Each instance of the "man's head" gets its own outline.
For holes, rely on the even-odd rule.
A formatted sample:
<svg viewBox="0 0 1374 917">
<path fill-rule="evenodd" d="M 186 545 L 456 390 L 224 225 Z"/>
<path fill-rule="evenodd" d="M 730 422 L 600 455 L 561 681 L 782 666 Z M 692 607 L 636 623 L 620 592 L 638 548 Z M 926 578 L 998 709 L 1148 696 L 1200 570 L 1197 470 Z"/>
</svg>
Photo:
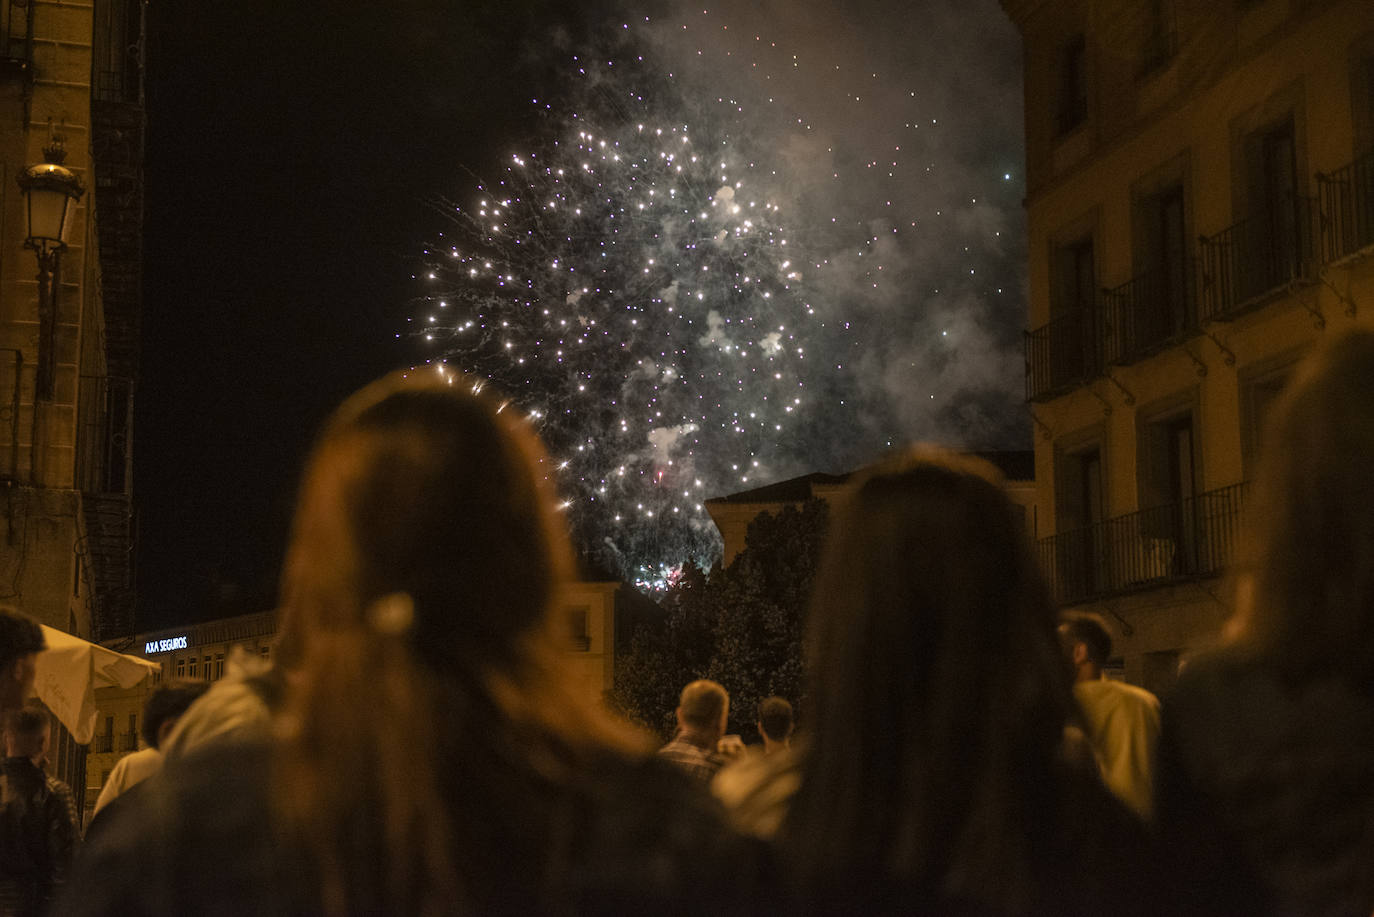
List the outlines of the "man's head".
<svg viewBox="0 0 1374 917">
<path fill-rule="evenodd" d="M 794 727 L 793 712 L 791 704 L 783 698 L 775 696 L 766 698 L 760 702 L 758 713 L 758 727 L 763 738 L 766 751 L 771 751 L 780 746 L 785 746 L 790 738 Z"/>
<path fill-rule="evenodd" d="M 1103 619 L 1094 613 L 1076 612 L 1062 615 L 1059 632 L 1065 653 L 1074 669 L 1076 681 L 1098 679 L 1111 654 L 1112 639 Z"/>
<path fill-rule="evenodd" d="M 24 706 L 7 713 L 4 719 L 5 752 L 7 757 L 20 757 L 32 760 L 40 758 L 47 750 L 50 732 L 50 722 L 48 714 L 42 708 L 34 706 Z"/>
<path fill-rule="evenodd" d="M 21 707 L 32 691 L 36 672 L 35 656 L 45 648 L 41 627 L 34 620 L 16 611 L 0 609 L 0 713 Z"/>
<path fill-rule="evenodd" d="M 144 707 L 141 735 L 145 743 L 151 748 L 159 748 L 178 720 L 191 704 L 209 689 L 210 682 L 195 680 L 171 680 L 156 687 Z"/>
<path fill-rule="evenodd" d="M 713 681 L 703 679 L 692 682 L 683 689 L 676 713 L 679 727 L 704 741 L 708 741 L 712 747 L 725 732 L 728 718 L 729 695 L 721 685 Z"/>
</svg>

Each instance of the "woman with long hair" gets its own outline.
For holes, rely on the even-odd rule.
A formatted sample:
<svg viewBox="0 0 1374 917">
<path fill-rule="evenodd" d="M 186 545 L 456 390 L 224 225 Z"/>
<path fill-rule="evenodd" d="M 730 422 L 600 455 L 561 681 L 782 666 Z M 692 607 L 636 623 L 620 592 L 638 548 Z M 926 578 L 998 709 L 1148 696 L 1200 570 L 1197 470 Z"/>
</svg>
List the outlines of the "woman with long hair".
<svg viewBox="0 0 1374 917">
<path fill-rule="evenodd" d="M 1056 632 L 1056 616 L 1031 553 L 1019 510 L 1003 492 L 994 469 L 982 461 L 920 448 L 874 467 L 858 478 L 844 497 L 819 571 L 808 626 L 808 735 L 796 763 L 800 783 L 777 837 L 792 899 L 804 910 L 996 914 L 1128 912 L 1141 907 L 1143 831 L 1088 770 L 1070 762 L 1064 751 L 1066 729 L 1077 720 L 1070 679 Z"/>
<path fill-rule="evenodd" d="M 652 755 L 639 736 L 579 698 L 561 667 L 556 592 L 570 571 L 569 548 L 547 481 L 550 465 L 524 418 L 469 379 L 424 374 L 387 376 L 345 402 L 323 432 L 306 467 L 283 575 L 277 660 L 285 674 L 285 693 L 271 742 L 207 749 L 168 768 L 156 808 L 107 845 L 74 900 L 81 913 L 164 912 L 156 902 L 204 911 L 204 894 L 240 913 L 396 914 L 641 912 L 742 907 L 751 854 L 725 828 L 708 802 Z M 92 886 L 108 883 L 121 858 L 157 898 L 128 887 L 124 899 Z M 96 908 L 78 901 L 83 894 L 99 895 Z"/>
<path fill-rule="evenodd" d="M 1265 434 L 1261 470 L 1246 514 L 1254 536 L 1249 565 L 1238 578 L 1238 609 L 1226 647 L 1188 664 L 1166 705 L 1159 749 L 1158 824 L 1180 908 L 1194 913 L 1341 915 L 1374 913 L 1374 332 L 1357 329 L 1334 340 L 1302 366 L 1280 400 Z"/>
</svg>

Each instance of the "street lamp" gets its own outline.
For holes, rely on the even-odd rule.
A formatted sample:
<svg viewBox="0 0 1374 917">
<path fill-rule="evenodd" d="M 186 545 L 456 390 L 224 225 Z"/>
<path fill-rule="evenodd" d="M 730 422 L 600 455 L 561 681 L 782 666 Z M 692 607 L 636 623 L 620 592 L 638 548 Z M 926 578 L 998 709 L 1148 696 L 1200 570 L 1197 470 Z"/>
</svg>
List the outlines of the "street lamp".
<svg viewBox="0 0 1374 917">
<path fill-rule="evenodd" d="M 36 252 L 39 270 L 38 277 L 39 347 L 35 396 L 39 400 L 52 400 L 54 393 L 55 371 L 55 332 L 57 305 L 59 255 L 66 247 L 65 238 L 72 202 L 80 198 L 84 191 L 81 181 L 73 172 L 62 165 L 66 155 L 60 136 L 55 135 L 43 151 L 45 163 L 28 166 L 17 178 L 26 202 L 26 233 L 24 245 Z"/>
</svg>

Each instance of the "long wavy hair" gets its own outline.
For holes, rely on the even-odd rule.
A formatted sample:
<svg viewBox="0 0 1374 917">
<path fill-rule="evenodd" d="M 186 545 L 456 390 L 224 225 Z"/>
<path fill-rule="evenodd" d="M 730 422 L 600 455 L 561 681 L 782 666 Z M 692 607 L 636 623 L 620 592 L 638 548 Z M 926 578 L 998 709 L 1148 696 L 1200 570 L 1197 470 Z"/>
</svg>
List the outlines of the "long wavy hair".
<svg viewBox="0 0 1374 917">
<path fill-rule="evenodd" d="M 306 466 L 283 575 L 279 659 L 288 672 L 288 693 L 274 759 L 275 807 L 287 837 L 305 847 L 326 913 L 457 913 L 481 910 L 477 884 L 500 885 L 490 874 L 490 838 L 478 837 L 483 825 L 500 824 L 509 799 L 481 787 L 495 772 L 528 771 L 555 783 L 595 751 L 637 749 L 632 735 L 575 697 L 558 662 L 551 605 L 570 568 L 569 547 L 546 480 L 551 465 L 524 419 L 469 378 L 450 381 L 427 373 L 387 376 L 348 399 L 328 423 Z M 488 857 L 480 875 L 470 861 L 481 851 Z"/>
<path fill-rule="evenodd" d="M 1253 608 L 1241 627 L 1241 644 L 1257 651 L 1272 666 L 1294 683 L 1335 676 L 1365 692 L 1374 691 L 1374 331 L 1354 330 L 1334 340 L 1303 365 L 1276 406 L 1264 439 L 1264 452 L 1249 515 L 1256 535 L 1252 558 Z"/>
<path fill-rule="evenodd" d="M 1005 914 L 1033 909 L 1039 898 L 1036 838 L 1053 825 L 1060 750 L 1065 727 L 1075 716 L 1070 677 L 1057 638 L 1054 610 L 1031 553 L 1023 525 L 990 464 L 929 448 L 917 448 L 864 472 L 845 494 L 819 570 L 808 623 L 810 737 L 801 757 L 801 787 L 779 835 L 786 859 L 804 897 L 824 911 L 833 897 L 887 888 L 948 900 L 979 902 Z"/>
</svg>

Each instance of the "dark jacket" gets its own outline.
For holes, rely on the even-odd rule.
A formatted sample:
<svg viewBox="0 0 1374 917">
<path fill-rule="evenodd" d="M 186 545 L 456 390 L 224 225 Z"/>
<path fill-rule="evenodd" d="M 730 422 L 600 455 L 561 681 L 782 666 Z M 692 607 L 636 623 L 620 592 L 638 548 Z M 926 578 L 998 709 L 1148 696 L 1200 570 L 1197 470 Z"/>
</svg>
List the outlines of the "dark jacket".
<svg viewBox="0 0 1374 917">
<path fill-rule="evenodd" d="M 1157 772 L 1157 819 L 1162 849 L 1169 858 L 1165 874 L 1172 878 L 1171 895 L 1184 913 L 1243 914 L 1362 915 L 1374 913 L 1374 699 L 1333 680 L 1288 686 L 1263 663 L 1232 654 L 1190 664 L 1164 708 Z"/>
<path fill-rule="evenodd" d="M 759 850 L 727 829 L 713 801 L 663 762 L 610 760 L 583 783 L 550 790 L 518 765 L 484 771 L 483 786 L 455 781 L 456 799 L 490 796 L 513 801 L 501 817 L 484 826 L 481 837 L 466 838 L 467 891 L 482 914 L 687 913 L 741 913 L 748 907 L 752 877 L 762 861 Z M 62 913 L 66 915 L 174 915 L 182 913 L 280 915 L 321 913 L 309 865 L 298 844 L 284 841 L 273 827 L 268 794 L 270 747 L 258 742 L 210 747 L 167 765 L 161 773 L 147 780 L 137 808 L 126 807 L 82 850 Z"/>
<path fill-rule="evenodd" d="M 0 916 L 26 917 L 46 913 L 67 876 L 80 835 L 70 791 L 64 784 L 50 778 L 26 757 L 4 758 L 0 776 Z"/>
</svg>

